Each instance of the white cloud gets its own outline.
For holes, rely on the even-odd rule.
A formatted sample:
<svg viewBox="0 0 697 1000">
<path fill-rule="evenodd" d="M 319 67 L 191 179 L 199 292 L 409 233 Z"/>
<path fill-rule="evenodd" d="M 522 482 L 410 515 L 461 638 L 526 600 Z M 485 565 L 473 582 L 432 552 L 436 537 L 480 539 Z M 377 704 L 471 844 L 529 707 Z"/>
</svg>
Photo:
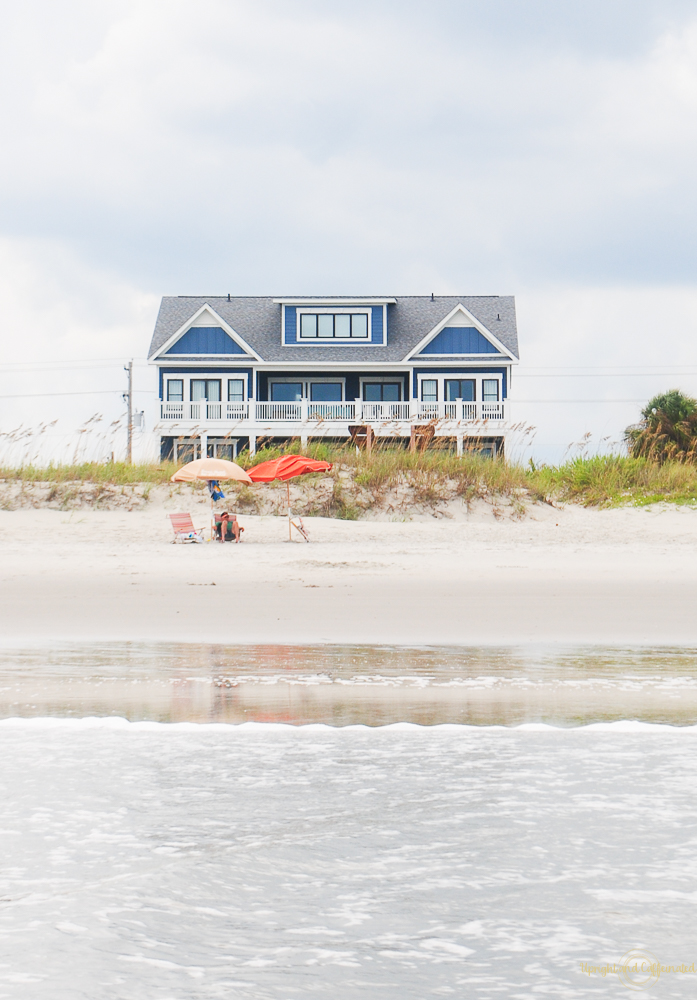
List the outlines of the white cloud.
<svg viewBox="0 0 697 1000">
<path fill-rule="evenodd" d="M 157 296 L 138 290 L 116 275 L 89 266 L 57 242 L 13 239 L 0 239 L 0 341 L 3 350 L 0 365 L 0 463 L 7 457 L 7 434 L 20 427 L 35 428 L 59 417 L 59 422 L 41 437 L 42 456 L 73 456 L 77 429 L 97 413 L 101 418 L 90 440 L 103 458 L 113 446 L 106 429 L 126 411 L 120 392 L 127 385 L 123 364 L 131 358 L 144 359 L 157 307 Z M 147 411 L 151 427 L 154 414 L 156 381 L 152 370 L 139 363 L 134 377 L 136 407 Z M 31 439 L 26 457 L 32 457 L 35 444 Z M 122 446 L 123 433 L 116 434 L 116 448 Z M 95 361 L 95 367 L 86 367 L 84 361 Z M 62 365 L 74 361 L 75 367 Z"/>
<path fill-rule="evenodd" d="M 697 155 L 697 15 L 692 4 L 678 0 L 589 1 L 583 8 L 545 0 L 418 3 L 356 0 L 352 3 L 151 0 L 67 1 L 60 5 L 33 0 L 12 9 L 0 40 L 0 190 L 2 278 L 0 343 L 8 358 L 145 354 L 160 293 L 400 292 L 518 293 L 524 361 L 544 355 L 548 363 L 590 363 L 590 357 L 657 357 L 652 333 L 669 313 L 681 358 L 692 358 L 697 217 L 694 177 Z M 540 437 L 558 435 L 564 422 L 539 412 Z M 599 420 L 621 430 L 625 412 Z M 37 335 L 17 338 L 19 316 Z M 566 423 L 580 426 L 593 410 L 585 409 Z M 619 381 L 610 391 L 618 397 L 627 391 Z"/>
<path fill-rule="evenodd" d="M 642 404 L 656 393 L 677 387 L 697 397 L 697 358 L 693 347 L 697 339 L 697 288 L 688 286 L 587 288 L 553 286 L 524 292 L 518 299 L 518 323 L 525 333 L 521 365 L 515 376 L 513 417 L 538 428 L 531 453 L 550 462 L 562 458 L 568 446 L 590 433 L 592 437 L 591 448 L 604 450 L 608 443 L 621 441 L 623 428 L 637 421 Z M 574 376 L 570 368 L 586 365 L 585 373 Z M 602 375 L 593 371 L 604 367 Z"/>
</svg>

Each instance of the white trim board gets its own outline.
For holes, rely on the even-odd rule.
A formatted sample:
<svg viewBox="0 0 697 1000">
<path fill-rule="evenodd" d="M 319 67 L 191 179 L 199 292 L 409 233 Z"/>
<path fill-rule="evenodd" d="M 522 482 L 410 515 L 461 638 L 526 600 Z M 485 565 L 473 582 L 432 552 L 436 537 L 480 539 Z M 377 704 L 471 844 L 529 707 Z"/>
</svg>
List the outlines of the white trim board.
<svg viewBox="0 0 697 1000">
<path fill-rule="evenodd" d="M 209 369 L 211 365 L 216 366 L 251 368 L 255 371 L 263 372 L 270 371 L 276 372 L 304 370 L 332 373 L 337 369 L 349 371 L 371 371 L 393 373 L 408 372 L 415 368 L 422 368 L 450 366 L 465 366 L 480 369 L 495 365 L 511 369 L 517 362 L 512 362 L 506 357 L 490 354 L 465 357 L 440 356 L 436 355 L 415 359 L 407 363 L 400 361 L 385 361 L 351 360 L 332 362 L 324 360 L 316 361 L 311 360 L 258 362 L 240 355 L 225 356 L 219 355 L 186 361 L 170 359 L 150 362 L 165 371 L 170 367 L 186 366 L 188 370 Z"/>
<path fill-rule="evenodd" d="M 322 307 L 339 306 L 343 305 L 350 307 L 364 305 L 384 306 L 388 304 L 396 304 L 397 300 L 394 298 L 359 298 L 355 297 L 314 299 L 309 297 L 307 298 L 279 298 L 273 299 L 274 304 L 288 305 L 293 306 Z"/>
</svg>

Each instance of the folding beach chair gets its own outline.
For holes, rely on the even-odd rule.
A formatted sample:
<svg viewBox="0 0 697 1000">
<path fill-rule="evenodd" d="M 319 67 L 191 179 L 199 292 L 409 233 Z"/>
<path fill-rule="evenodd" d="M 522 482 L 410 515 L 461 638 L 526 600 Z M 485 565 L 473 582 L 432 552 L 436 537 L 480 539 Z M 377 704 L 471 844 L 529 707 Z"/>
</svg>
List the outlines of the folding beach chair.
<svg viewBox="0 0 697 1000">
<path fill-rule="evenodd" d="M 289 530 L 291 525 L 301 534 L 305 541 L 309 542 L 309 535 L 303 524 L 302 518 L 291 515 L 290 510 L 289 511 Z"/>
<path fill-rule="evenodd" d="M 245 530 L 239 523 L 235 514 L 229 514 L 229 518 L 226 522 L 226 532 L 224 541 L 234 542 L 238 540 L 235 537 L 233 522 L 237 524 L 240 534 L 239 541 L 242 541 L 241 533 Z M 214 512 L 214 520 L 212 526 L 211 535 L 213 539 L 221 540 L 222 532 L 222 526 L 223 522 L 221 513 Z"/>
<path fill-rule="evenodd" d="M 174 538 L 174 543 L 183 543 L 188 542 L 201 543 L 204 541 L 203 534 L 204 529 L 195 529 L 191 517 L 190 513 L 177 513 L 168 515 L 171 521 L 175 537 Z"/>
</svg>

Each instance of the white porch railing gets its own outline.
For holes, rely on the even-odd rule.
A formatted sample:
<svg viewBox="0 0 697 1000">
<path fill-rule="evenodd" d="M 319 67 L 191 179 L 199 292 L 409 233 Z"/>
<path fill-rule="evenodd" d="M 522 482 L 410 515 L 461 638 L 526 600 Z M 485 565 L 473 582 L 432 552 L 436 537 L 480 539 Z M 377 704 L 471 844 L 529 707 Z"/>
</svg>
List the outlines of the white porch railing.
<svg viewBox="0 0 697 1000">
<path fill-rule="evenodd" d="M 209 402 L 204 400 L 195 402 L 161 402 L 161 420 L 169 422 L 216 423 L 231 423 L 241 421 L 300 423 L 316 422 L 371 423 L 430 421 L 466 423 L 471 422 L 499 422 L 505 420 L 507 402 L 470 402 L 461 400 L 441 402 L 313 402 L 306 400 L 287 402 Z"/>
<path fill-rule="evenodd" d="M 423 420 L 452 420 L 460 422 L 467 422 L 489 420 L 502 421 L 504 417 L 506 403 L 498 401 L 490 402 L 458 401 L 412 403 L 417 410 L 417 418 Z"/>
<path fill-rule="evenodd" d="M 215 401 L 209 402 L 204 400 L 193 402 L 174 402 L 170 401 L 161 403 L 161 417 L 162 421 L 213 422 L 245 420 L 249 418 L 249 404 L 245 402 L 225 402 Z"/>
<path fill-rule="evenodd" d="M 256 420 L 261 421 L 301 421 L 302 402 L 256 402 L 255 407 Z"/>
<path fill-rule="evenodd" d="M 322 421 L 336 421 L 353 422 L 356 418 L 356 402 L 308 402 L 308 419 Z"/>
<path fill-rule="evenodd" d="M 361 419 L 366 422 L 405 420 L 409 420 L 411 405 L 409 402 L 394 403 L 378 402 L 364 402 L 359 404 L 361 411 Z"/>
<path fill-rule="evenodd" d="M 249 415 L 249 403 L 245 402 L 232 402 L 228 401 L 226 404 L 226 416 L 228 421 L 235 421 L 248 419 Z"/>
</svg>

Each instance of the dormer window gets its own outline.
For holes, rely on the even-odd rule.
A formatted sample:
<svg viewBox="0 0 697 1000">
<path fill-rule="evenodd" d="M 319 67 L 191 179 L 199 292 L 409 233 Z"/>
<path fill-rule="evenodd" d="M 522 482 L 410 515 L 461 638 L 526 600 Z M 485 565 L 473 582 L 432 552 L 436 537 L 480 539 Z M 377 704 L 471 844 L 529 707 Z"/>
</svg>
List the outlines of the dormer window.
<svg viewBox="0 0 697 1000">
<path fill-rule="evenodd" d="M 304 341 L 311 340 L 362 340 L 366 341 L 370 339 L 370 314 L 367 310 L 359 312 L 346 310 L 322 311 L 310 311 L 298 310 L 299 318 L 299 339 Z"/>
</svg>

